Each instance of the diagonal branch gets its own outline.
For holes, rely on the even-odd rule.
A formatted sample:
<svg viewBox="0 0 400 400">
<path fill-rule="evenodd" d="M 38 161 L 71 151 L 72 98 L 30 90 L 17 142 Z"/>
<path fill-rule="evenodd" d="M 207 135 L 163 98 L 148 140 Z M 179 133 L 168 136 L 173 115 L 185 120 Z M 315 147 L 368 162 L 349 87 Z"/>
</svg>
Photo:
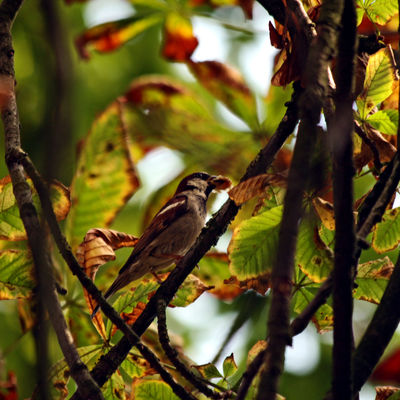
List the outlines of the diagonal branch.
<svg viewBox="0 0 400 400">
<path fill-rule="evenodd" d="M 238 211 L 238 208 L 233 201 L 227 201 L 209 222 L 192 248 L 180 262 L 150 300 L 145 309 L 139 317 L 132 327 L 138 336 L 142 335 L 156 316 L 157 310 L 157 303 L 159 299 L 163 299 L 168 304 L 171 300 L 181 284 L 202 257 L 217 240 L 227 227 Z M 244 180 L 264 172 L 269 168 L 276 154 L 289 136 L 293 131 L 298 121 L 297 104 L 299 94 L 301 90 L 300 86 L 296 85 L 291 101 L 288 105 L 287 111 L 276 132 L 271 138 L 268 143 L 259 153 L 249 166 L 242 180 Z M 126 338 L 122 338 L 117 345 L 112 348 L 106 356 L 102 357 L 92 371 L 92 375 L 99 385 L 103 385 L 124 359 L 132 346 Z"/>
</svg>

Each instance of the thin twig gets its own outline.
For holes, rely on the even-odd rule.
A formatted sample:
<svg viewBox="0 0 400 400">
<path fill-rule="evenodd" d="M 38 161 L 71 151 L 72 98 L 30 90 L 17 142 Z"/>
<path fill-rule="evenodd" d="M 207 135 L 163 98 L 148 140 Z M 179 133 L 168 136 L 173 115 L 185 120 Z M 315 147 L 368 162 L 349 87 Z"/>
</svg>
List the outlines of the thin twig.
<svg viewBox="0 0 400 400">
<path fill-rule="evenodd" d="M 216 399 L 225 399 L 230 398 L 232 394 L 230 391 L 222 392 L 217 392 L 212 390 L 187 368 L 183 362 L 179 360 L 177 351 L 171 346 L 166 323 L 166 315 L 165 311 L 166 307 L 166 303 L 163 299 L 159 299 L 158 304 L 157 317 L 159 340 L 164 352 L 180 374 L 202 393 L 211 398 Z"/>
</svg>

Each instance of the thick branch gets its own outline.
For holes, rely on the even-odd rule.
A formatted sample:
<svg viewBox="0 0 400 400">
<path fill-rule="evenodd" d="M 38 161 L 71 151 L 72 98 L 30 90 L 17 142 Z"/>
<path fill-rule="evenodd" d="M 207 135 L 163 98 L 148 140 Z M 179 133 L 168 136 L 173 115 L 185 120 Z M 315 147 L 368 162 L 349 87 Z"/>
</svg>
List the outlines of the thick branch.
<svg viewBox="0 0 400 400">
<path fill-rule="evenodd" d="M 352 365 L 353 335 L 352 325 L 353 303 L 352 294 L 356 267 L 355 262 L 355 252 L 356 242 L 353 212 L 353 178 L 354 174 L 353 159 L 353 146 L 352 142 L 353 128 L 352 91 L 354 71 L 354 63 L 356 51 L 356 15 L 353 0 L 345 0 L 345 5 L 342 17 L 342 29 L 339 36 L 339 50 L 336 68 L 336 80 L 337 90 L 335 98 L 335 118 L 328 126 L 328 132 L 330 136 L 333 158 L 333 180 L 335 224 L 335 235 L 333 291 L 334 328 L 332 393 L 335 400 L 352 400 Z"/>
<path fill-rule="evenodd" d="M 289 325 L 289 308 L 296 243 L 298 231 L 298 225 L 302 216 L 302 202 L 309 172 L 309 163 L 317 137 L 317 125 L 319 121 L 322 107 L 328 93 L 328 68 L 335 51 L 337 31 L 343 6 L 341 1 L 323 2 L 319 19 L 317 40 L 311 44 L 307 60 L 304 80 L 306 87 L 301 104 L 301 121 L 288 180 L 288 187 L 284 202 L 284 209 L 281 223 L 277 259 L 272 272 L 272 296 L 268 324 L 269 345 L 267 349 L 264 365 L 264 370 L 261 377 L 257 399 L 273 400 L 276 396 L 279 378 L 283 370 L 285 349 L 291 339 Z"/>
</svg>

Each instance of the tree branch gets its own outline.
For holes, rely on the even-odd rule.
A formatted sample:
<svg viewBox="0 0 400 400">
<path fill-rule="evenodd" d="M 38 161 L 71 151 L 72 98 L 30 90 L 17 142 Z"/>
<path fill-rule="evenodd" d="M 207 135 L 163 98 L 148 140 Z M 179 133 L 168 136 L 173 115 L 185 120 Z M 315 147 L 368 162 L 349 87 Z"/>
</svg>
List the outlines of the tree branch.
<svg viewBox="0 0 400 400">
<path fill-rule="evenodd" d="M 25 177 L 23 169 L 14 155 L 20 152 L 20 140 L 19 121 L 14 86 L 14 72 L 12 40 L 10 31 L 12 22 L 22 1 L 5 1 L 0 5 L 0 36 L 2 44 L 0 51 L 0 68 L 2 92 L 6 96 L 1 105 L 1 114 L 5 133 L 6 161 L 12 181 L 14 193 L 25 229 L 28 237 L 28 241 L 33 257 L 36 276 L 38 283 L 39 308 L 43 311 L 46 307 L 56 333 L 62 350 L 71 369 L 71 373 L 77 382 L 80 393 L 87 398 L 103 399 L 100 389 L 91 377 L 85 365 L 81 361 L 72 340 L 72 337 L 68 330 L 55 289 L 55 284 L 50 257 L 46 243 L 46 235 L 39 221 L 37 213 L 33 204 L 31 191 Z M 42 359 L 43 354 L 37 354 L 41 373 L 39 380 L 41 384 L 40 393 L 41 398 L 46 399 L 50 398 L 47 386 L 47 360 Z M 48 347 L 46 343 L 41 343 L 40 347 Z M 45 316 L 42 316 L 42 324 Z"/>
<path fill-rule="evenodd" d="M 317 137 L 317 125 L 320 118 L 322 107 L 329 92 L 329 84 L 328 68 L 335 51 L 337 32 L 343 7 L 342 0 L 323 3 L 319 20 L 317 41 L 312 42 L 310 47 L 303 79 L 306 87 L 301 103 L 301 120 L 288 179 L 288 188 L 285 196 L 284 207 L 280 229 L 278 249 L 275 264 L 272 271 L 271 287 L 272 295 L 268 324 L 269 343 L 264 361 L 264 366 L 259 386 L 257 400 L 274 400 L 276 396 L 279 378 L 283 370 L 285 348 L 291 341 L 289 322 L 289 307 L 294 266 L 294 260 L 299 223 L 303 212 L 302 206 L 303 196 L 309 173 L 310 160 Z"/>
<path fill-rule="evenodd" d="M 157 306 L 157 315 L 158 331 L 160 343 L 165 353 L 176 369 L 182 376 L 203 394 L 213 399 L 226 399 L 230 397 L 232 393 L 230 391 L 222 392 L 216 392 L 212 390 L 187 368 L 185 364 L 179 360 L 177 351 L 171 346 L 167 329 L 165 307 L 166 309 L 166 304 L 163 299 L 159 299 Z"/>
<path fill-rule="evenodd" d="M 334 340 L 332 353 L 333 357 L 332 393 L 335 400 L 352 400 L 352 369 L 353 333 L 352 325 L 353 305 L 352 293 L 356 268 L 355 261 L 355 252 L 356 242 L 353 212 L 353 178 L 354 174 L 353 159 L 353 145 L 352 140 L 354 120 L 353 122 L 352 98 L 353 80 L 355 69 L 356 41 L 356 18 L 355 5 L 352 0 L 345 0 L 342 18 L 342 26 L 338 42 L 339 48 L 336 66 L 336 72 L 335 119 L 328 124 L 328 133 L 330 137 L 333 157 L 333 179 L 335 226 L 335 239 L 333 280 Z"/>
<path fill-rule="evenodd" d="M 193 247 L 177 265 L 165 282 L 161 285 L 144 310 L 132 327 L 138 336 L 141 336 L 156 316 L 158 299 L 164 299 L 168 305 L 181 284 L 202 257 L 216 242 L 219 237 L 225 230 L 238 211 L 238 208 L 233 201 L 227 201 L 213 217 L 204 229 Z M 264 172 L 269 168 L 277 152 L 289 136 L 293 131 L 298 121 L 297 104 L 299 93 L 301 89 L 299 85 L 296 85 L 291 101 L 288 105 L 287 111 L 276 132 L 271 138 L 268 143 L 259 153 L 255 159 L 249 166 L 242 180 L 244 180 Z M 112 348 L 107 355 L 102 357 L 92 371 L 93 376 L 99 385 L 103 385 L 124 359 L 132 346 L 126 338 L 122 338 L 117 345 Z"/>
</svg>

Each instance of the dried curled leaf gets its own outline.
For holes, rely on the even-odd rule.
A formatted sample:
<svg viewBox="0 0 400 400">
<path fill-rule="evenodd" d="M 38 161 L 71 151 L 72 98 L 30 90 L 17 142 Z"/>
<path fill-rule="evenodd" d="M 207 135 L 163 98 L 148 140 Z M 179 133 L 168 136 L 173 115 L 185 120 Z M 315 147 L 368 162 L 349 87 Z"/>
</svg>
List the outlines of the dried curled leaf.
<svg viewBox="0 0 400 400">
<path fill-rule="evenodd" d="M 131 235 L 113 230 L 107 229 L 94 228 L 88 231 L 83 241 L 78 247 L 76 254 L 79 262 L 88 276 L 93 280 L 99 267 L 107 262 L 116 258 L 114 250 L 124 247 L 133 247 L 139 239 Z M 100 335 L 106 341 L 106 332 L 103 320 L 101 314 L 97 313 L 93 318 L 93 322 Z M 84 297 L 91 314 L 97 305 L 97 302 L 92 299 L 88 292 L 84 288 Z"/>
<path fill-rule="evenodd" d="M 314 206 L 314 207 L 324 226 L 328 229 L 332 231 L 335 230 L 335 221 L 334 210 L 333 205 L 329 202 L 319 197 L 316 197 L 311 200 Z"/>
<path fill-rule="evenodd" d="M 275 174 L 262 174 L 255 177 L 250 178 L 245 181 L 240 183 L 231 189 L 228 193 L 229 196 L 238 206 L 257 196 L 262 195 L 265 191 L 266 187 L 271 185 L 285 188 L 287 178 L 285 174 L 281 173 Z"/>
<path fill-rule="evenodd" d="M 377 386 L 379 387 L 375 387 L 376 393 L 376 395 L 375 400 L 385 400 L 390 398 L 393 394 L 398 392 L 400 389 L 396 387 L 392 386 Z"/>
<path fill-rule="evenodd" d="M 79 262 L 82 266 L 89 277 L 93 280 L 99 267 L 107 262 L 116 259 L 115 250 L 125 247 L 131 247 L 135 245 L 138 240 L 135 236 L 109 229 L 94 228 L 88 231 L 82 243 L 78 247 L 76 254 Z"/>
</svg>

